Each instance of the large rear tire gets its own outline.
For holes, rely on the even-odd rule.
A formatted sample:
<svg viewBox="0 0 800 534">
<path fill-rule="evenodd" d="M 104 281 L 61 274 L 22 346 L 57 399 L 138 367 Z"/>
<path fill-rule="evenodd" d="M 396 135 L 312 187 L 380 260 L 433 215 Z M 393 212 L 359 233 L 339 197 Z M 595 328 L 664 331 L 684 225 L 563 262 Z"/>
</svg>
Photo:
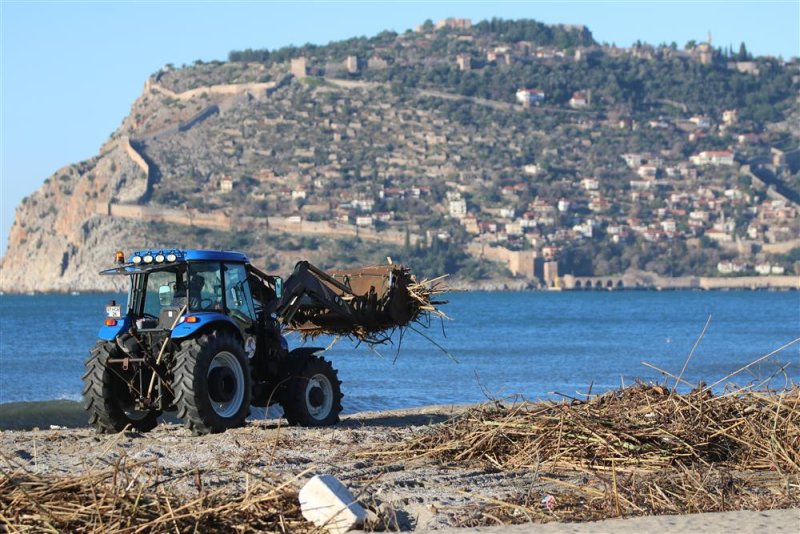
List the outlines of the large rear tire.
<svg viewBox="0 0 800 534">
<path fill-rule="evenodd" d="M 333 425 L 339 421 L 339 414 L 342 409 L 341 401 L 343 396 L 340 389 L 341 383 L 338 379 L 337 371 L 332 367 L 331 363 L 320 357 L 310 356 L 299 371 L 291 380 L 289 384 L 286 399 L 283 403 L 284 415 L 290 425 L 308 426 L 312 427 Z"/>
<path fill-rule="evenodd" d="M 178 417 L 184 420 L 185 425 L 195 434 L 219 433 L 231 428 L 242 426 L 247 416 L 251 398 L 251 380 L 248 361 L 240 342 L 233 335 L 223 332 L 219 332 L 184 341 L 176 355 L 173 384 Z"/>
<path fill-rule="evenodd" d="M 117 433 L 128 427 L 144 432 L 150 431 L 158 425 L 157 419 L 161 415 L 161 411 L 140 411 L 135 409 L 133 396 L 123 377 L 124 370 L 109 367 L 107 360 L 112 357 L 119 358 L 124 357 L 113 342 L 99 341 L 91 351 L 85 365 L 83 396 L 85 409 L 89 415 L 89 423 L 102 433 Z"/>
</svg>

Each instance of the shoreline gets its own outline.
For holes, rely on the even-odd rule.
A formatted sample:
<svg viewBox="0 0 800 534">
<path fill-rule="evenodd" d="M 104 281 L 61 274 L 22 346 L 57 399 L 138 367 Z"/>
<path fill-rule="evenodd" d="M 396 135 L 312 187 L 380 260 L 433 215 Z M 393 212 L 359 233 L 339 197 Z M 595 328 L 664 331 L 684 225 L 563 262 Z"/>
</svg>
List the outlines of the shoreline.
<svg viewBox="0 0 800 534">
<path fill-rule="evenodd" d="M 460 284 L 447 288 L 446 293 L 529 293 L 592 292 L 663 292 L 676 291 L 685 292 L 787 292 L 800 291 L 800 277 L 790 277 L 796 279 L 796 284 L 784 286 L 764 285 L 749 286 L 737 285 L 717 285 L 713 287 L 691 287 L 683 285 L 669 286 L 610 287 L 590 287 L 582 288 L 578 287 L 562 288 L 522 287 L 518 284 L 511 284 L 503 282 L 481 285 L 477 287 L 468 287 L 469 283 Z M 0 292 L 0 296 L 28 296 L 32 297 L 41 296 L 79 296 L 116 294 L 116 292 L 97 289 L 76 291 L 74 290 L 52 291 L 16 292 L 6 291 Z M 736 278 L 720 278 L 715 280 L 736 280 Z"/>
<path fill-rule="evenodd" d="M 88 416 L 82 400 L 64 399 L 13 401 L 0 403 L 0 433 L 5 432 L 38 432 L 52 430 L 63 431 L 82 430 L 92 430 L 88 422 Z M 345 420 L 379 417 L 392 417 L 396 415 L 423 414 L 433 412 L 448 411 L 456 414 L 479 405 L 470 403 L 463 403 L 450 405 L 436 404 L 379 410 L 371 410 L 343 413 L 341 417 Z M 251 414 L 248 418 L 245 427 L 269 420 L 276 421 L 280 419 L 281 411 L 274 407 L 268 408 L 251 407 Z M 160 425 L 182 427 L 182 423 L 171 411 L 160 416 Z"/>
</svg>

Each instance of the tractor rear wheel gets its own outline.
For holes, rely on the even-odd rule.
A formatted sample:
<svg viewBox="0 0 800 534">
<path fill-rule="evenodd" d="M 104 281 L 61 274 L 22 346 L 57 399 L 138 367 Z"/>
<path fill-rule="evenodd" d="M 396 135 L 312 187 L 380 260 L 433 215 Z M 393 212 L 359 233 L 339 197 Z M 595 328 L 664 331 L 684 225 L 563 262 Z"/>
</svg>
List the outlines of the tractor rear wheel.
<svg viewBox="0 0 800 534">
<path fill-rule="evenodd" d="M 331 363 L 320 357 L 310 356 L 288 385 L 286 399 L 283 403 L 284 415 L 290 425 L 309 426 L 328 426 L 337 423 L 342 409 L 341 401 L 343 396 L 340 389 L 341 383 L 338 379 L 337 371 L 332 367 Z"/>
<path fill-rule="evenodd" d="M 218 332 L 184 341 L 176 355 L 173 383 L 178 416 L 194 434 L 203 434 L 223 432 L 227 429 L 242 426 L 247 416 L 251 399 L 251 379 L 248 361 L 240 342 L 232 335 L 224 332 Z"/>
<path fill-rule="evenodd" d="M 141 411 L 135 409 L 133 396 L 124 376 L 125 371 L 108 366 L 107 360 L 112 357 L 119 358 L 124 357 L 113 342 L 99 341 L 91 351 L 85 365 L 86 370 L 83 376 L 84 388 L 83 387 L 84 407 L 89 414 L 89 423 L 102 433 L 113 433 L 122 431 L 127 427 L 144 432 L 150 431 L 158 424 L 157 419 L 161 415 L 161 411 Z"/>
</svg>

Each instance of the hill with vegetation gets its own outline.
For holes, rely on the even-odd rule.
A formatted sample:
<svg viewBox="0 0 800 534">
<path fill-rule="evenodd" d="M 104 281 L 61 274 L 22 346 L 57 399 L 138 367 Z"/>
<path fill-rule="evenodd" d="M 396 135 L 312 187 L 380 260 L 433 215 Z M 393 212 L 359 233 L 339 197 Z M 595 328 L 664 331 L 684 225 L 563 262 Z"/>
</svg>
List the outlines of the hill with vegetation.
<svg viewBox="0 0 800 534">
<path fill-rule="evenodd" d="M 309 259 L 326 268 L 392 260 L 412 265 L 422 276 L 448 272 L 467 287 L 538 287 L 559 285 L 565 277 L 617 276 L 640 271 L 663 277 L 800 274 L 799 230 L 800 170 L 800 61 L 751 56 L 744 44 L 737 50 L 715 48 L 709 42 L 618 47 L 597 42 L 583 26 L 550 26 L 534 21 L 448 19 L 401 33 L 388 32 L 321 45 L 231 51 L 228 60 L 165 67 L 150 77 L 127 117 L 93 159 L 64 167 L 19 206 L 3 262 L 0 291 L 109 289 L 112 281 L 94 275 L 113 258 L 113 250 L 151 246 L 237 249 L 248 253 L 260 267 L 286 275 L 298 259 Z"/>
</svg>

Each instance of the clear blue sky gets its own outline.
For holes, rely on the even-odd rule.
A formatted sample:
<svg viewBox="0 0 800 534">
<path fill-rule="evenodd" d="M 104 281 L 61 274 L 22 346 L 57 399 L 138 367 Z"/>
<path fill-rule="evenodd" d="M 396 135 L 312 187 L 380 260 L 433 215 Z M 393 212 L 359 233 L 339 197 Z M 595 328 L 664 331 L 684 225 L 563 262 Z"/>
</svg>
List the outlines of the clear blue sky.
<svg viewBox="0 0 800 534">
<path fill-rule="evenodd" d="M 60 167 L 95 155 L 101 145 L 127 114 L 134 99 L 140 94 L 146 78 L 165 64 L 190 64 L 196 59 L 225 59 L 231 49 L 280 47 L 288 44 L 321 43 L 359 35 L 373 35 L 387 28 L 401 33 L 429 18 L 435 20 L 451 16 L 472 18 L 473 22 L 492 17 L 531 18 L 548 23 L 586 24 L 598 41 L 626 46 L 638 40 L 655 44 L 675 41 L 681 46 L 691 39 L 703 40 L 710 29 L 716 46 L 739 45 L 743 40 L 752 53 L 788 57 L 800 55 L 800 0 L 722 1 L 609 1 L 409 2 L 270 2 L 257 0 L 225 2 L 177 1 L 77 2 L 0 0 L 2 44 L 1 108 L 0 254 L 4 253 L 16 205 Z"/>
</svg>

